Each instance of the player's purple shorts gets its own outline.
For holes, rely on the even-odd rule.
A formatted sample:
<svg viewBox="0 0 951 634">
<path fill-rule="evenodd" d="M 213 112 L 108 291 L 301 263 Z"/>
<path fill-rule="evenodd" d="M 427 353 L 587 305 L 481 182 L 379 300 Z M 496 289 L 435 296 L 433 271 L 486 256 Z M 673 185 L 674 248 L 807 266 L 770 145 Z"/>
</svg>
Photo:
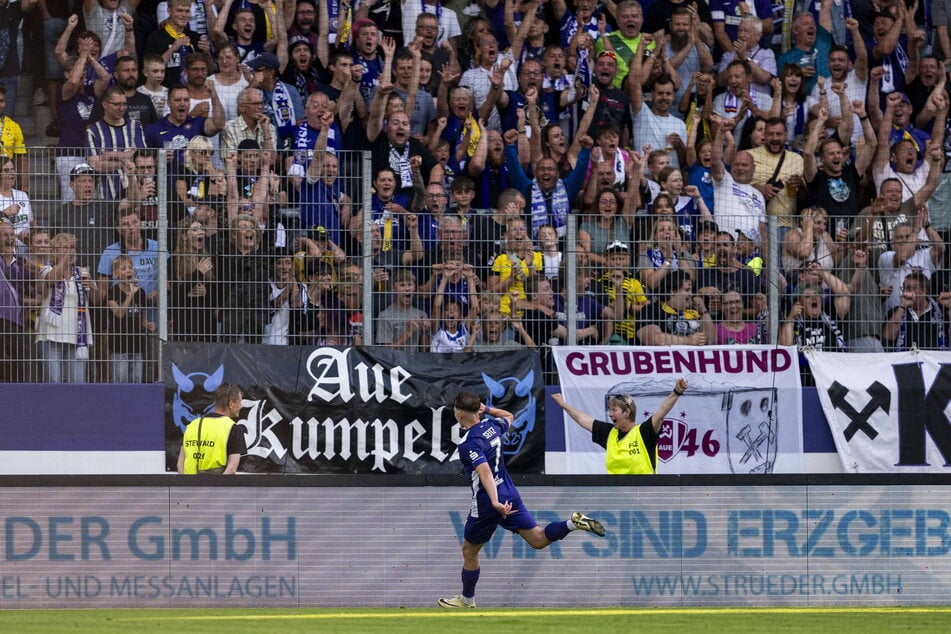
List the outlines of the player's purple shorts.
<svg viewBox="0 0 951 634">
<path fill-rule="evenodd" d="M 467 519 L 464 530 L 464 539 L 473 544 L 482 544 L 488 542 L 492 537 L 497 527 L 501 527 L 512 532 L 516 532 L 522 529 L 532 529 L 538 525 L 535 519 L 520 500 L 512 504 L 516 512 L 503 519 L 501 515 L 493 508 L 481 513 L 481 517 L 475 518 L 470 514 Z"/>
</svg>

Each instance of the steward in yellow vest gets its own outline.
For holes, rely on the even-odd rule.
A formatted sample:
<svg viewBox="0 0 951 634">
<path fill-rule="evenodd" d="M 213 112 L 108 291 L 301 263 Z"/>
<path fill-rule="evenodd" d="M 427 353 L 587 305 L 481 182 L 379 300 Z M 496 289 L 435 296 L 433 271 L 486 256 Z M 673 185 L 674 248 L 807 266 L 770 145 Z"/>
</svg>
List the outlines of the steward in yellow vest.
<svg viewBox="0 0 951 634">
<path fill-rule="evenodd" d="M 234 419 L 240 414 L 242 399 L 241 389 L 229 384 L 223 384 L 215 390 L 215 412 L 193 420 L 186 428 L 176 470 L 181 474 L 213 473 L 231 475 L 237 471 L 241 455 L 247 452 L 242 428 L 235 424 Z"/>
<path fill-rule="evenodd" d="M 566 403 L 561 394 L 553 394 L 552 398 L 575 422 L 591 433 L 593 441 L 606 449 L 606 469 L 609 474 L 655 474 L 657 440 L 664 418 L 688 387 L 687 381 L 680 377 L 672 391 L 650 418 L 639 424 L 633 422 L 638 410 L 633 397 L 625 394 L 613 395 L 608 398 L 608 413 L 611 423 L 596 420 L 590 415 Z"/>
</svg>

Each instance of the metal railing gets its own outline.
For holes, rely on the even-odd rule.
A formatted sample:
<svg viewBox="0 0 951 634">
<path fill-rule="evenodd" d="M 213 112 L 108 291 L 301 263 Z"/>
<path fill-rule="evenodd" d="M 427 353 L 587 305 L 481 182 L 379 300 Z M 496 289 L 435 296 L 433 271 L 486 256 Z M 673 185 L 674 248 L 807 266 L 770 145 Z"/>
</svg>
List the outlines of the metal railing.
<svg viewBox="0 0 951 634">
<path fill-rule="evenodd" d="M 863 337 L 881 341 L 891 309 L 903 300 L 891 273 L 876 271 L 877 257 L 895 245 L 818 237 L 808 255 L 794 255 L 784 242 L 789 232 L 769 218 L 766 256 L 742 234 L 722 232 L 694 217 L 639 214 L 632 219 L 599 220 L 598 214 L 570 215 L 560 240 L 508 225 L 490 209 L 459 212 L 453 201 L 466 195 L 389 197 L 389 184 L 374 181 L 369 153 L 347 152 L 317 158 L 320 166 L 307 174 L 308 160 L 294 170 L 295 156 L 242 150 L 234 157 L 216 157 L 199 142 L 187 149 L 139 151 L 107 163 L 44 148 L 29 148 L 29 178 L 0 182 L 0 204 L 18 205 L 7 214 L 17 241 L 11 248 L 20 269 L 9 269 L 12 286 L 22 295 L 22 312 L 9 300 L 0 304 L 4 381 L 158 381 L 163 341 L 238 342 L 266 345 L 395 345 L 407 350 L 484 351 L 522 345 L 536 347 L 545 355 L 552 344 L 626 344 L 799 343 L 833 349 Z M 912 321 L 888 332 L 883 349 L 943 347 L 948 336 L 944 307 L 951 297 L 941 285 L 930 296 L 920 320 L 934 321 L 930 330 Z M 940 285 L 951 278 L 939 245 L 915 234 L 909 261 L 928 260 Z M 693 281 L 690 288 L 669 287 L 684 274 Z M 852 283 L 860 268 L 871 278 L 860 284 Z M 786 321 L 795 340 L 783 340 Z M 714 215 L 724 227 L 737 220 Z"/>
</svg>

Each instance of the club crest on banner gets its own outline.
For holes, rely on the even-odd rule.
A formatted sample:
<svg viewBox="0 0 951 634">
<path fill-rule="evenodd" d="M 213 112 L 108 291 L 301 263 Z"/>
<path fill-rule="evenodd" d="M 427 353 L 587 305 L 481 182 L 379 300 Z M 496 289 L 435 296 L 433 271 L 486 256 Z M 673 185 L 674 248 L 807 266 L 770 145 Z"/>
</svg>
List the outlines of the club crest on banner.
<svg viewBox="0 0 951 634">
<path fill-rule="evenodd" d="M 486 407 L 506 405 L 508 410 L 513 412 L 514 417 L 512 425 L 503 442 L 503 455 L 513 455 L 521 451 L 527 437 L 535 428 L 537 402 L 533 391 L 535 378 L 533 369 L 523 378 L 509 376 L 499 379 L 495 379 L 482 372 L 482 378 L 489 391 L 489 396 L 486 401 Z"/>
<path fill-rule="evenodd" d="M 191 421 L 214 410 L 214 400 L 213 395 L 209 398 L 222 383 L 225 367 L 221 365 L 211 373 L 197 371 L 186 374 L 173 362 L 171 366 L 172 374 L 175 384 L 175 389 L 172 399 L 172 410 L 174 424 L 183 432 Z"/>
</svg>

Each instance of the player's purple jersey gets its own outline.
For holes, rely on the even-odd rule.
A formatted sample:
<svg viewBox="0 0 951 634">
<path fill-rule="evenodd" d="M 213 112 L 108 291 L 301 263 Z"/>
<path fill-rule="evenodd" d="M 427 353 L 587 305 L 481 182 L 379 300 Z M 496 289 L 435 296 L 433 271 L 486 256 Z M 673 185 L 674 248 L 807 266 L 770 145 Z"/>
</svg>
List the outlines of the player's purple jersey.
<svg viewBox="0 0 951 634">
<path fill-rule="evenodd" d="M 470 512 L 471 517 L 485 517 L 495 511 L 476 471 L 476 467 L 483 463 L 488 464 L 494 477 L 500 503 L 511 502 L 515 508 L 521 503 L 520 495 L 507 472 L 502 453 L 503 437 L 508 429 L 508 423 L 505 419 L 486 416 L 478 423 L 469 429 L 463 441 L 458 447 L 460 460 L 471 483 L 472 497 Z"/>
</svg>

